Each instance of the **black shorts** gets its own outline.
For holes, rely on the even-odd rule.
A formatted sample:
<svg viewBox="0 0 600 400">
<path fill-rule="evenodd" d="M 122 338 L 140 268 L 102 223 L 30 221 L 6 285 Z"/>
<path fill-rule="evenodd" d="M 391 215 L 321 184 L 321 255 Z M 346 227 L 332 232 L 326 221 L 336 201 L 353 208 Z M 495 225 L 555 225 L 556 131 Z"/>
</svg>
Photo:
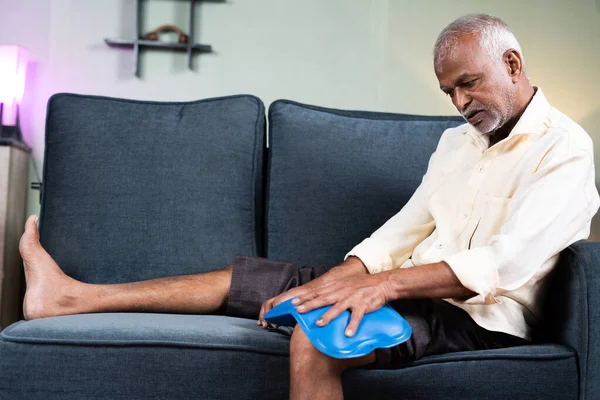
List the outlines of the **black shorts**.
<svg viewBox="0 0 600 400">
<path fill-rule="evenodd" d="M 384 368 L 399 366 L 425 356 L 451 352 L 490 349 L 528 344 L 524 339 L 504 333 L 486 330 L 475 323 L 467 312 L 441 299 L 418 299 L 416 300 L 398 300 L 390 303 L 411 325 L 413 333 L 409 340 L 395 347 L 376 350 L 377 367 Z M 328 267 L 318 266 L 305 266 L 299 267 L 294 264 L 255 257 L 239 256 L 234 259 L 231 287 L 225 315 L 257 319 L 261 306 L 265 301 L 290 289 L 304 284 L 327 272 Z"/>
</svg>

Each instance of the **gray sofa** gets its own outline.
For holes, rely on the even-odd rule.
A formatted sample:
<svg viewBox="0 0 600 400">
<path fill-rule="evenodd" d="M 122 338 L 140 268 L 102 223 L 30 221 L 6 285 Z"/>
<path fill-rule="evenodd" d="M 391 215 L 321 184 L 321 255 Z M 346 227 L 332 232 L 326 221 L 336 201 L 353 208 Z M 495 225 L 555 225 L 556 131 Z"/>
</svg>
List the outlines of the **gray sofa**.
<svg viewBox="0 0 600 400">
<path fill-rule="evenodd" d="M 425 171 L 428 159 L 444 129 L 462 123 L 459 118 L 332 110 L 281 100 L 270 105 L 268 136 L 263 103 L 256 97 L 243 95 L 183 103 L 146 102 L 59 93 L 49 100 L 40 228 L 42 244 L 69 276 L 90 283 L 115 283 L 214 270 L 229 265 L 236 254 L 255 255 L 302 264 L 335 265 L 350 249 L 399 210 L 413 193 Z M 288 396 L 288 336 L 256 327 L 255 320 L 216 316 L 139 313 L 112 313 L 55 317 L 13 324 L 0 334 L 0 399 L 184 399 L 280 399 Z M 359 369 L 343 375 L 346 398 L 450 399 L 600 399 L 600 244 L 583 241 L 565 250 L 554 274 L 545 307 L 548 317 L 532 345 L 496 350 L 457 353 L 428 357 L 398 370 Z"/>
</svg>

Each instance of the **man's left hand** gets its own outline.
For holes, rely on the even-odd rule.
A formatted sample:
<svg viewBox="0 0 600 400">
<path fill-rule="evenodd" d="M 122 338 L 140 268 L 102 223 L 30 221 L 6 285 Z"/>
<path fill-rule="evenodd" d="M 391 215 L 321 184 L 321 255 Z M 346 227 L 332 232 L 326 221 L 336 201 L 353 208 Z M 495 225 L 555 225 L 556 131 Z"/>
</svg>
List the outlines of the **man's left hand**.
<svg viewBox="0 0 600 400">
<path fill-rule="evenodd" d="M 351 319 L 345 331 L 346 336 L 350 337 L 354 335 L 364 315 L 380 308 L 390 300 L 385 278 L 383 274 L 365 275 L 349 277 L 312 290 L 295 298 L 292 303 L 301 314 L 324 306 L 333 305 L 317 322 L 317 326 L 324 326 L 346 310 L 351 310 Z"/>
</svg>

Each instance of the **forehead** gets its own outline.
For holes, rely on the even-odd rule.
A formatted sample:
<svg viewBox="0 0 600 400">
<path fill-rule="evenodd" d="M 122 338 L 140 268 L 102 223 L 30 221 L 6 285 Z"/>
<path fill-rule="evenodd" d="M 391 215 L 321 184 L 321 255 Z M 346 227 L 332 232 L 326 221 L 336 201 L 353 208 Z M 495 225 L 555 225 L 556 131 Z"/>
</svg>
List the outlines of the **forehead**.
<svg viewBox="0 0 600 400">
<path fill-rule="evenodd" d="M 474 75 L 483 74 L 489 67 L 491 63 L 491 59 L 482 49 L 479 43 L 479 35 L 463 35 L 457 38 L 456 43 L 450 51 L 442 57 L 436 60 L 435 65 L 435 71 L 441 86 L 453 86 L 460 76 L 467 75 Z"/>
</svg>

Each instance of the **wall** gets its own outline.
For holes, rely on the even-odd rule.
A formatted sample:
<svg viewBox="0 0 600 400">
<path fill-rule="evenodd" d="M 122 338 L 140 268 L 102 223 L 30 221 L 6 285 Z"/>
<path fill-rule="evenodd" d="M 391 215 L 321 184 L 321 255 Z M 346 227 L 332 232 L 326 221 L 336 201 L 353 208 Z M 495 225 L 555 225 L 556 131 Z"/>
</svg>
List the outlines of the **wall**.
<svg viewBox="0 0 600 400">
<path fill-rule="evenodd" d="M 45 106 L 48 97 L 55 92 L 73 92 L 153 100 L 187 100 L 238 93 L 253 93 L 268 104 L 275 99 L 284 98 L 331 107 L 425 114 L 455 114 L 453 107 L 440 91 L 432 69 L 431 50 L 437 34 L 450 21 L 468 12 L 488 12 L 503 18 L 519 38 L 533 83 L 540 86 L 553 104 L 581 124 L 596 141 L 600 144 L 600 83 L 594 75 L 600 68 L 600 0 L 505 0 L 491 1 L 463 0 L 446 1 L 372 0 L 229 0 L 225 2 L 206 2 L 197 7 L 195 18 L 199 25 L 194 40 L 212 45 L 215 53 L 196 56 L 194 71 L 187 70 L 186 55 L 167 52 L 146 52 L 142 58 L 142 79 L 135 78 L 132 73 L 132 52 L 108 48 L 103 42 L 104 37 L 134 38 L 134 2 L 130 0 L 0 0 L 0 43 L 18 43 L 30 49 L 32 61 L 23 111 L 23 129 L 39 170 L 42 161 Z M 144 0 L 144 30 L 148 31 L 161 24 L 172 22 L 182 27 L 187 26 L 187 0 Z M 37 212 L 36 196 L 30 196 L 29 213 Z M 600 146 L 596 144 L 596 158 L 600 159 Z"/>
</svg>

